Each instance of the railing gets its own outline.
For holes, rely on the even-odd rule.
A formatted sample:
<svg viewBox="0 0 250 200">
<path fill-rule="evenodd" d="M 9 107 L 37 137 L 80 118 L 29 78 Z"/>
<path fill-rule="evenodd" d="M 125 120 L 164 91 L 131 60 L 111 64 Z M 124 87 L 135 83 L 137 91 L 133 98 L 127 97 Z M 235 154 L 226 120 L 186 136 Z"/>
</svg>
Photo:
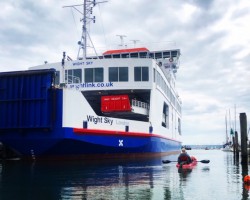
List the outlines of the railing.
<svg viewBox="0 0 250 200">
<path fill-rule="evenodd" d="M 66 82 L 69 84 L 76 83 L 81 83 L 81 81 L 79 77 L 71 75 L 68 75 L 67 79 L 68 78 L 67 80 L 66 78 Z"/>
<path fill-rule="evenodd" d="M 135 99 L 132 99 L 131 104 L 133 106 L 147 109 L 148 111 L 150 107 L 148 103 L 142 102 Z"/>
</svg>

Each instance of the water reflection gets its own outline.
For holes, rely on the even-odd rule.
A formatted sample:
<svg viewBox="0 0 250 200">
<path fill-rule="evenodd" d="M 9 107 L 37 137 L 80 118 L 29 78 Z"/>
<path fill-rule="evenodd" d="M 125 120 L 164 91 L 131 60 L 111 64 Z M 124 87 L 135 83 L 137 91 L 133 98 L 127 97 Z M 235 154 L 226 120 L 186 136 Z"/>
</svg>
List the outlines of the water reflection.
<svg viewBox="0 0 250 200">
<path fill-rule="evenodd" d="M 111 165 L 113 166 L 102 167 L 96 168 L 94 171 L 93 168 L 86 168 L 82 169 L 82 171 L 77 174 L 80 176 L 69 179 L 67 186 L 62 186 L 60 193 L 61 199 L 120 199 L 152 199 L 153 177 L 153 167 L 137 166 L 133 166 Z"/>
<path fill-rule="evenodd" d="M 133 163 L 129 162 L 123 163 L 91 162 L 87 163 L 83 162 L 67 163 L 24 163 L 26 162 L 10 163 L 7 162 L 2 164 L 2 172 L 0 177 L 2 176 L 1 184 L 0 193 L 0 199 L 28 199 L 110 199 L 153 199 L 154 175 L 160 177 L 157 174 L 162 171 L 162 167 L 158 164 L 154 166 L 154 161 L 149 163 L 145 162 L 139 162 Z"/>
<path fill-rule="evenodd" d="M 243 200 L 248 199 L 249 195 L 250 187 L 249 185 L 244 183 L 244 178 L 246 175 L 250 175 L 248 173 L 248 160 L 244 160 L 244 162 L 242 162 L 242 178 L 243 182 L 242 191 L 242 198 Z M 247 159 L 246 157 L 245 159 Z"/>
<path fill-rule="evenodd" d="M 248 174 L 248 165 L 241 165 L 240 159 L 234 158 L 233 155 L 218 151 L 191 151 L 199 159 L 210 159 L 211 163 L 207 164 L 200 163 L 192 170 L 178 170 L 175 163 L 170 163 L 166 165 L 162 165 L 161 160 L 176 160 L 176 157 L 168 157 L 146 160 L 142 160 L 79 162 L 36 162 L 32 163 L 26 162 L 6 162 L 0 163 L 0 200 L 19 199 L 47 199 L 59 200 L 74 199 L 150 199 L 154 200 L 163 199 L 176 199 L 180 200 L 197 199 L 249 199 L 249 188 L 244 185 L 243 180 L 244 176 Z"/>
<path fill-rule="evenodd" d="M 205 172 L 209 172 L 210 171 L 210 167 L 208 166 L 204 166 L 206 167 L 202 167 L 202 171 Z"/>
<path fill-rule="evenodd" d="M 80 197 L 84 199 L 127 199 L 128 197 L 131 199 L 151 199 L 152 195 L 151 187 L 153 188 L 152 168 L 148 167 L 124 167 L 120 165 L 116 166 L 113 166 L 106 169 L 105 168 L 97 169 L 93 172 L 88 172 L 84 170 L 79 177 L 81 179 L 71 179 L 67 186 L 62 186 L 60 193 L 62 199 L 70 199 L 69 198 L 79 199 Z M 70 188 L 68 185 L 71 185 Z"/>
<path fill-rule="evenodd" d="M 248 159 L 246 158 L 242 158 L 239 154 L 227 153 L 225 157 L 227 165 L 226 164 L 227 168 L 228 180 L 230 183 L 234 182 L 232 183 L 242 184 L 242 190 L 241 195 L 242 193 L 242 200 L 246 200 L 249 199 L 249 194 L 250 186 L 245 184 L 244 183 L 244 177 L 249 174 L 248 171 L 248 161 L 242 159 Z M 239 192 L 240 192 L 240 191 L 236 191 Z"/>
<path fill-rule="evenodd" d="M 192 169 L 184 169 L 180 168 L 179 167 L 178 172 L 180 176 L 180 180 L 185 181 L 187 180 L 188 174 L 189 176 L 192 171 Z"/>
</svg>

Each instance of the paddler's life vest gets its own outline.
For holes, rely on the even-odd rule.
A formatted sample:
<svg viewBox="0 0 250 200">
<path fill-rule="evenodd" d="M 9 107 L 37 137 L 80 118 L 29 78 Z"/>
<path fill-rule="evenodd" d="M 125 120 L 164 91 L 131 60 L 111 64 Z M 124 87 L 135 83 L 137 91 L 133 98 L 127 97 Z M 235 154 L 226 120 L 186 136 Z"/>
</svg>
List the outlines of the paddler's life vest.
<svg viewBox="0 0 250 200">
<path fill-rule="evenodd" d="M 189 160 L 187 156 L 181 156 L 180 159 L 180 161 L 188 161 Z"/>
<path fill-rule="evenodd" d="M 179 157 L 178 158 L 178 163 L 184 162 L 191 163 L 192 161 L 190 157 L 185 153 L 181 153 Z"/>
</svg>

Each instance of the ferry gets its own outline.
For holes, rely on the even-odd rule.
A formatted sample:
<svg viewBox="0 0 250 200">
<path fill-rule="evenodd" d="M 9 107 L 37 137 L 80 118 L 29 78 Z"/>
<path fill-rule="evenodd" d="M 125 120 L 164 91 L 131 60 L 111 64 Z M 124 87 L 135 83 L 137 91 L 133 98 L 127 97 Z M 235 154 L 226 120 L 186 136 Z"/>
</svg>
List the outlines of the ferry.
<svg viewBox="0 0 250 200">
<path fill-rule="evenodd" d="M 152 51 L 145 47 L 116 49 L 106 51 L 99 55 L 87 56 L 87 39 L 88 35 L 87 24 L 94 20 L 90 11 L 99 3 L 94 0 L 88 1 L 84 0 L 81 5 L 74 6 L 83 6 L 82 33 L 77 59 L 72 61 L 63 51 L 62 60 L 56 63 L 45 63 L 41 65 L 32 67 L 23 71 L 0 72 L 0 153 L 2 158 L 17 157 L 23 159 L 63 159 L 72 158 L 76 159 L 142 157 L 165 155 L 179 152 L 182 144 L 181 121 L 181 109 L 182 103 L 176 88 L 176 75 L 179 68 L 180 49 L 172 49 Z"/>
</svg>

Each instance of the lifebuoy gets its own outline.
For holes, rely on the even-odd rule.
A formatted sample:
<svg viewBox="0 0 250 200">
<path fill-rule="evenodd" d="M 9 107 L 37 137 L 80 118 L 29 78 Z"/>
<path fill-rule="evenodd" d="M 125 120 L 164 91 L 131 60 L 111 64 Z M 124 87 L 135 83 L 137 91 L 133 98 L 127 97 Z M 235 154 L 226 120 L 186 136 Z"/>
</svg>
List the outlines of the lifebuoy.
<svg viewBox="0 0 250 200">
<path fill-rule="evenodd" d="M 173 62 L 173 58 L 171 56 L 169 59 L 169 62 Z"/>
</svg>

